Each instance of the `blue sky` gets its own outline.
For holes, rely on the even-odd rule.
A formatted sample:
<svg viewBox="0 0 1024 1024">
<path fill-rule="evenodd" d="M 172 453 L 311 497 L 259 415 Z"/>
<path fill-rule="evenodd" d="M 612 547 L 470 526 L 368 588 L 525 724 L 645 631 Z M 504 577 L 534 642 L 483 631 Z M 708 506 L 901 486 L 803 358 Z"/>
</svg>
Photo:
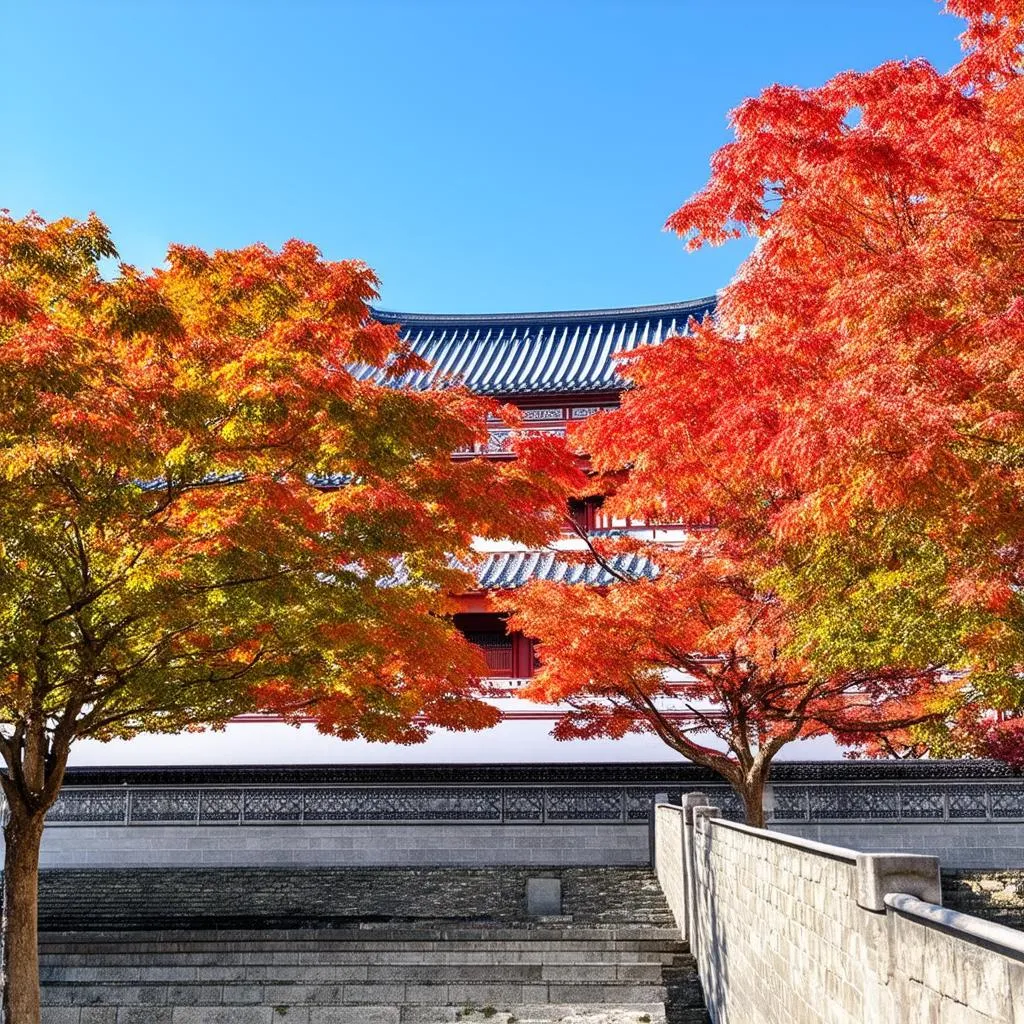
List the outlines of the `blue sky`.
<svg viewBox="0 0 1024 1024">
<path fill-rule="evenodd" d="M 110 225 L 123 258 L 146 268 L 159 263 L 170 241 L 229 248 L 259 240 L 275 246 L 292 235 L 313 241 L 330 258 L 359 257 L 375 268 L 382 279 L 382 307 L 407 311 L 474 312 L 598 307 L 672 301 L 708 294 L 726 282 L 744 255 L 742 245 L 693 255 L 660 229 L 667 215 L 705 182 L 710 154 L 728 139 L 727 112 L 772 81 L 814 86 L 843 68 L 867 68 L 885 59 L 925 56 L 943 70 L 957 60 L 960 22 L 942 14 L 936 0 L 710 0 L 397 2 L 105 2 L 0 0 L 5 43 L 0 72 L 0 117 L 7 131 L 0 152 L 0 204 L 18 215 L 34 208 L 45 216 L 98 214 Z"/>
</svg>

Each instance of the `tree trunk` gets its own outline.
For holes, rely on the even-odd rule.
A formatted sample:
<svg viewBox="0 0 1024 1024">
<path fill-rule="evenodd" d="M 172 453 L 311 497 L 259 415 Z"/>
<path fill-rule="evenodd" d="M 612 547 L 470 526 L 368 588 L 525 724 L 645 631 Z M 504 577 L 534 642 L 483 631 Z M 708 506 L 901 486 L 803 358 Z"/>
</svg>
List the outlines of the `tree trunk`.
<svg viewBox="0 0 1024 1024">
<path fill-rule="evenodd" d="M 766 775 L 760 772 L 752 772 L 746 776 L 737 788 L 744 805 L 746 824 L 760 828 L 765 828 L 764 793 L 766 782 Z"/>
<path fill-rule="evenodd" d="M 4 829 L 5 844 L 2 963 L 4 1024 L 40 1024 L 39 960 L 38 955 L 38 866 L 44 819 L 44 812 L 31 814 L 15 806 L 10 806 L 10 818 Z"/>
</svg>

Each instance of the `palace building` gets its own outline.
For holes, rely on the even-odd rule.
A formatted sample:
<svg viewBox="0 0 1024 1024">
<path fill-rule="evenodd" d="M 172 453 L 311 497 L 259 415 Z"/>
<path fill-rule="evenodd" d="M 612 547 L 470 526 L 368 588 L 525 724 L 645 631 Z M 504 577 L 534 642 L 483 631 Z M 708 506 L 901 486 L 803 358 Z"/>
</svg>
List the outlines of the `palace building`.
<svg viewBox="0 0 1024 1024">
<path fill-rule="evenodd" d="M 506 632 L 503 619 L 489 606 L 488 592 L 542 579 L 598 584 L 610 581 L 599 565 L 561 559 L 558 550 L 579 549 L 583 543 L 567 528 L 563 538 L 542 550 L 529 550 L 510 542 L 479 542 L 478 588 L 460 596 L 455 625 L 483 651 L 489 667 L 488 698 L 501 706 L 503 721 L 497 728 L 474 734 L 435 733 L 425 745 L 409 748 L 358 741 L 345 742 L 269 720 L 264 716 L 245 716 L 220 733 L 143 737 L 124 743 L 78 743 L 72 761 L 81 765 L 143 764 L 310 763 L 403 763 L 662 760 L 669 752 L 655 736 L 630 736 L 623 739 L 556 742 L 548 735 L 560 709 L 524 700 L 517 695 L 537 667 L 530 639 Z M 400 377 L 398 385 L 425 389 L 442 377 L 456 377 L 475 392 L 517 406 L 530 430 L 564 436 L 569 425 L 617 405 L 624 384 L 616 371 L 614 356 L 686 331 L 691 318 L 699 320 L 714 310 L 714 296 L 677 303 L 584 311 L 457 315 L 374 311 L 380 322 L 400 325 L 402 338 L 432 369 Z M 611 530 L 650 533 L 652 527 L 604 516 L 599 498 L 573 502 L 568 511 L 577 526 L 591 533 Z M 473 451 L 454 452 L 454 458 L 486 457 L 509 460 L 511 429 L 497 421 L 490 427 L 488 441 Z M 831 741 L 794 745 L 794 757 L 836 757 L 839 753 Z M 668 541 L 682 531 L 659 527 L 653 537 Z M 381 372 L 367 367 L 365 375 Z"/>
<path fill-rule="evenodd" d="M 691 318 L 701 319 L 715 308 L 713 296 L 681 303 L 585 311 L 488 315 L 431 315 L 377 311 L 379 321 L 401 325 L 403 340 L 432 366 L 431 371 L 409 374 L 397 383 L 412 388 L 428 388 L 438 377 L 457 377 L 475 392 L 517 406 L 530 430 L 564 436 L 569 425 L 617 405 L 623 384 L 616 371 L 614 354 L 653 344 L 685 331 Z M 461 597 L 462 612 L 456 616 L 456 625 L 485 652 L 495 695 L 510 692 L 533 674 L 535 662 L 530 640 L 520 635 L 508 635 L 499 616 L 487 608 L 487 591 L 515 587 L 534 579 L 561 580 L 593 584 L 607 581 L 599 566 L 560 561 L 557 550 L 529 551 L 509 545 L 481 544 L 483 560 L 477 569 L 479 590 Z M 588 531 L 645 529 L 626 521 L 612 520 L 602 514 L 599 498 L 573 502 L 569 512 L 578 527 Z M 475 451 L 456 452 L 456 457 L 509 458 L 510 429 L 498 423 L 490 429 L 488 443 Z M 556 710 L 537 711 L 549 718 Z M 567 539 L 563 546 L 580 546 Z"/>
</svg>

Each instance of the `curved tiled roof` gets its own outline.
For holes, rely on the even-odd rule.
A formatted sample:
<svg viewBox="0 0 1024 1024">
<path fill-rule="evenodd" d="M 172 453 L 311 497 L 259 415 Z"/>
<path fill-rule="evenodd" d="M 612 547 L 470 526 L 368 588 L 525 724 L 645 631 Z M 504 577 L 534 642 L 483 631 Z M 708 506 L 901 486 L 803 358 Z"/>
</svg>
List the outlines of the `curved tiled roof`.
<svg viewBox="0 0 1024 1024">
<path fill-rule="evenodd" d="M 491 553 L 484 561 L 475 567 L 478 583 L 483 590 L 516 588 L 534 580 L 603 586 L 614 583 L 614 577 L 594 561 L 581 563 L 564 561 L 553 551 Z M 650 560 L 638 555 L 619 555 L 612 559 L 613 568 L 625 575 L 633 577 L 654 577 L 655 569 Z"/>
<path fill-rule="evenodd" d="M 533 550 L 491 553 L 470 564 L 451 558 L 451 567 L 475 574 L 478 590 L 513 589 L 535 580 L 603 586 L 616 582 L 613 575 L 593 561 L 579 562 L 565 560 L 554 550 Z M 648 558 L 634 554 L 619 554 L 610 559 L 612 566 L 624 575 L 636 578 L 653 578 L 658 571 Z M 406 566 L 400 560 L 395 563 L 393 572 L 381 585 L 396 586 L 408 583 L 409 577 Z"/>
<path fill-rule="evenodd" d="M 419 389 L 428 388 L 439 376 L 455 376 L 476 393 L 490 395 L 539 395 L 563 392 L 616 392 L 623 386 L 615 371 L 612 354 L 659 342 L 672 335 L 684 333 L 691 316 L 699 320 L 714 309 L 714 296 L 679 303 L 587 311 L 470 315 L 443 315 L 374 311 L 374 317 L 381 323 L 401 324 L 403 338 L 415 352 L 433 365 L 430 371 L 407 374 L 393 383 Z M 356 376 L 364 380 L 380 373 L 376 368 L 356 368 Z"/>
</svg>

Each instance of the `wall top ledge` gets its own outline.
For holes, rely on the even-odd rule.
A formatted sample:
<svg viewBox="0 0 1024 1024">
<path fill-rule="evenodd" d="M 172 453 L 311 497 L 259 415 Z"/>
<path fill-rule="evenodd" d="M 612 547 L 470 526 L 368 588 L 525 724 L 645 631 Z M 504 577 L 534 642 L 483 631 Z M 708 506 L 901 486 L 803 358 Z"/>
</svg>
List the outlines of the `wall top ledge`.
<svg viewBox="0 0 1024 1024">
<path fill-rule="evenodd" d="M 722 784 L 722 778 L 713 771 L 679 760 L 659 763 L 591 762 L 497 764 L 268 765 L 94 766 L 71 766 L 67 771 L 65 786 L 239 785 L 326 784 L 434 784 L 447 785 L 606 784 L 680 786 L 698 786 L 702 783 Z M 772 764 L 772 783 L 843 783 L 922 780 L 952 782 L 999 780 L 1020 781 L 1022 776 L 1000 762 L 978 759 L 919 761 L 874 759 L 859 761 L 788 761 Z"/>
<path fill-rule="evenodd" d="M 950 932 L 968 935 L 995 950 L 1020 961 L 1024 962 L 1024 932 L 1010 927 L 962 913 L 920 900 L 910 895 L 901 893 L 889 893 L 883 899 L 887 907 L 906 915 L 939 927 Z"/>
<path fill-rule="evenodd" d="M 802 838 L 766 829 L 762 829 L 726 819 L 719 818 L 712 821 L 715 826 L 730 829 L 752 835 L 768 841 L 828 857 L 855 865 L 857 861 L 858 851 Z"/>
</svg>

